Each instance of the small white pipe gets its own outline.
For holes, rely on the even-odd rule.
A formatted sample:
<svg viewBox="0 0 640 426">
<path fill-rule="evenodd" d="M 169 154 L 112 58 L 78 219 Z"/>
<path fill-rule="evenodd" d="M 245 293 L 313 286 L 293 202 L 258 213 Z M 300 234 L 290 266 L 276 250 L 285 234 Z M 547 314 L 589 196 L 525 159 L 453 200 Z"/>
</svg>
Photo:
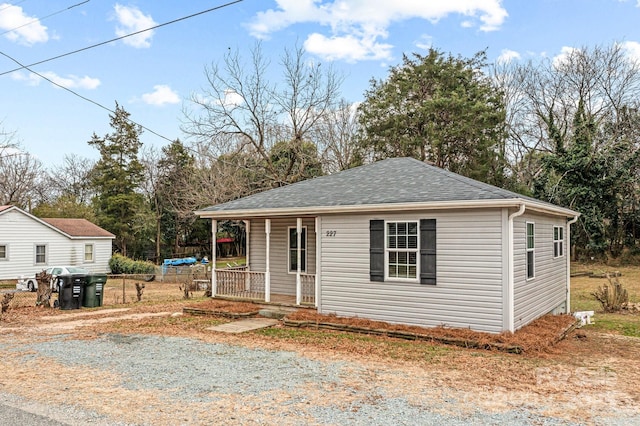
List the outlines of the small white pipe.
<svg viewBox="0 0 640 426">
<path fill-rule="evenodd" d="M 570 288 L 570 256 L 571 252 L 570 235 L 570 225 L 576 222 L 579 216 L 575 216 L 575 217 L 567 222 L 566 232 L 565 236 L 566 240 L 566 274 L 566 313 L 569 314 L 570 312 L 570 297 L 571 293 Z"/>
<path fill-rule="evenodd" d="M 508 234 L 509 241 L 508 266 L 509 270 L 508 279 L 508 302 L 507 307 L 508 321 L 507 319 L 508 327 L 509 332 L 515 332 L 514 317 L 514 311 L 515 307 L 514 296 L 515 276 L 514 267 L 514 232 L 513 219 L 524 214 L 525 210 L 525 204 L 521 204 L 519 210 L 511 214 L 508 218 Z"/>
</svg>

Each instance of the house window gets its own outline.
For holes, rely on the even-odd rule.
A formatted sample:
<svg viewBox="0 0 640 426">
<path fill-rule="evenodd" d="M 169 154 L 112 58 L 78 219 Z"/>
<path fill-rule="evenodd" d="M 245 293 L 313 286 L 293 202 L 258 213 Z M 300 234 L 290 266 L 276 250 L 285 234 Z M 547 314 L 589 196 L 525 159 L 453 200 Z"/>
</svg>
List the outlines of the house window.
<svg viewBox="0 0 640 426">
<path fill-rule="evenodd" d="M 46 245 L 36 245 L 35 248 L 35 263 L 38 264 L 46 264 L 47 262 L 47 249 Z"/>
<path fill-rule="evenodd" d="M 297 272 L 298 267 L 297 262 L 297 227 L 288 227 L 289 267 L 289 272 Z M 307 236 L 306 227 L 302 227 L 301 236 L 301 249 L 300 247 L 301 255 L 301 272 L 306 272 L 306 238 Z"/>
<path fill-rule="evenodd" d="M 5 244 L 0 244 L 0 261 L 7 260 L 8 260 L 8 246 Z"/>
<path fill-rule="evenodd" d="M 553 236 L 554 257 L 560 257 L 564 256 L 564 227 L 554 226 L 553 228 L 553 232 L 554 238 Z"/>
<path fill-rule="evenodd" d="M 535 274 L 535 224 L 531 222 L 526 222 L 527 236 L 527 255 L 526 259 L 527 273 L 527 279 L 534 278 Z"/>
<path fill-rule="evenodd" d="M 406 281 L 430 285 L 436 285 L 437 272 L 436 249 L 436 234 L 437 230 L 436 219 L 426 219 L 417 221 L 389 222 L 379 219 L 370 220 L 370 281 L 375 282 L 383 282 L 387 279 L 397 280 L 404 277 Z"/>
<path fill-rule="evenodd" d="M 387 222 L 386 230 L 387 234 L 386 239 L 386 251 L 387 278 L 400 278 L 417 280 L 418 262 L 418 256 L 419 252 L 418 243 L 418 222 Z"/>
<path fill-rule="evenodd" d="M 85 244 L 84 253 L 84 261 L 87 262 L 93 262 L 94 260 L 94 245 L 92 244 Z"/>
</svg>

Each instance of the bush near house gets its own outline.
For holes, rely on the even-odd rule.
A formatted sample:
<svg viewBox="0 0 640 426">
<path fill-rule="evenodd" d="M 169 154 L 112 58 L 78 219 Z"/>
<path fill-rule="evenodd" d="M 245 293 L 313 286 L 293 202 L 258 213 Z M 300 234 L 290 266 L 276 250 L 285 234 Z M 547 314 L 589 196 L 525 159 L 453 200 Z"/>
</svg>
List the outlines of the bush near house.
<svg viewBox="0 0 640 426">
<path fill-rule="evenodd" d="M 119 254 L 114 254 L 109 261 L 109 266 L 113 274 L 155 274 L 155 266 L 153 263 L 146 261 L 140 261 L 134 260 Z"/>
</svg>

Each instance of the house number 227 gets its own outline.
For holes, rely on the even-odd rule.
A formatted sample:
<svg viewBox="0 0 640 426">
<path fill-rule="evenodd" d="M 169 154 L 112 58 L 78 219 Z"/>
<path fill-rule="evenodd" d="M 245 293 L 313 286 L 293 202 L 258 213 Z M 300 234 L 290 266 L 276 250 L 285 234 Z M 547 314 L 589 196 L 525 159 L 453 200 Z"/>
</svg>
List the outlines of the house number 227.
<svg viewBox="0 0 640 426">
<path fill-rule="evenodd" d="M 337 233 L 337 231 L 333 230 L 330 230 L 326 231 L 326 236 L 329 237 L 335 237 Z"/>
</svg>

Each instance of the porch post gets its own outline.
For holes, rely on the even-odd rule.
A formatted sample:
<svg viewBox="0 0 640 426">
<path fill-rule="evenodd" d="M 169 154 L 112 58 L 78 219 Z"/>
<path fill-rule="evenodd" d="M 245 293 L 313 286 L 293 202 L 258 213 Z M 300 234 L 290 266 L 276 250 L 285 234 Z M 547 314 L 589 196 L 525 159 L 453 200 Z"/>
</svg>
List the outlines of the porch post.
<svg viewBox="0 0 640 426">
<path fill-rule="evenodd" d="M 211 261 L 212 265 L 211 269 L 212 273 L 211 280 L 211 296 L 212 298 L 216 296 L 217 288 L 216 265 L 217 228 L 217 220 L 212 218 L 212 225 L 211 223 L 212 231 L 212 257 Z"/>
<path fill-rule="evenodd" d="M 265 259 L 265 302 L 270 302 L 270 241 L 271 223 L 271 219 L 265 219 L 266 248 Z"/>
<path fill-rule="evenodd" d="M 302 301 L 302 296 L 301 273 L 301 259 L 302 225 L 302 218 L 297 218 L 296 236 L 297 238 L 297 260 L 296 283 L 296 305 L 300 305 Z"/>
<path fill-rule="evenodd" d="M 251 270 L 250 265 L 250 250 L 249 252 L 250 244 L 250 220 L 244 220 L 245 228 L 246 232 L 245 237 L 246 235 L 245 246 L 245 264 L 247 273 L 245 275 L 245 289 L 248 293 L 251 289 L 250 282 L 250 275 L 248 272 Z"/>
<path fill-rule="evenodd" d="M 316 216 L 315 221 L 316 250 L 315 277 L 315 295 L 314 299 L 315 303 L 314 304 L 317 309 L 320 293 L 320 287 L 321 271 L 320 273 L 321 265 L 321 240 L 322 236 L 321 231 L 321 220 L 319 216 Z"/>
</svg>

